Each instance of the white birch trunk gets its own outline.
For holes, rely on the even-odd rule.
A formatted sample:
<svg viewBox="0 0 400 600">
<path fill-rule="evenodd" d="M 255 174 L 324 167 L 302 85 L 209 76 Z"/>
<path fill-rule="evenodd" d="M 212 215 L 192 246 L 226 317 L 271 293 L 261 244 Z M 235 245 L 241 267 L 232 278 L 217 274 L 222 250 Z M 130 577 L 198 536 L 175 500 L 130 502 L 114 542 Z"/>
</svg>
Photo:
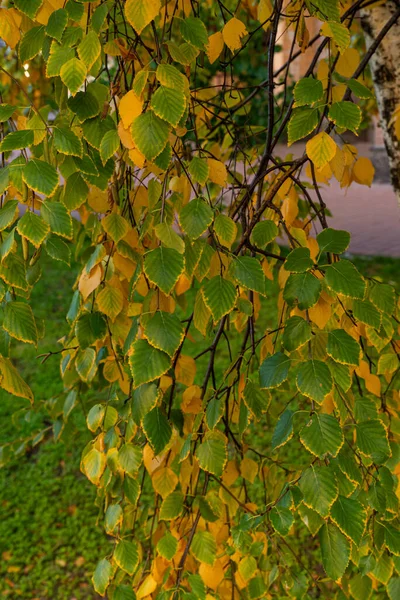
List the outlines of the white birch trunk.
<svg viewBox="0 0 400 600">
<path fill-rule="evenodd" d="M 378 107 L 380 115 L 380 124 L 383 131 L 385 144 L 388 156 L 392 184 L 400 204 L 400 143 L 396 136 L 392 118 L 395 110 L 400 104 L 400 18 L 386 35 L 371 59 L 370 65 L 375 88 Z M 398 8 L 398 1 L 388 0 L 379 6 L 361 11 L 362 15 L 361 21 L 368 48 L 384 26 Z"/>
</svg>

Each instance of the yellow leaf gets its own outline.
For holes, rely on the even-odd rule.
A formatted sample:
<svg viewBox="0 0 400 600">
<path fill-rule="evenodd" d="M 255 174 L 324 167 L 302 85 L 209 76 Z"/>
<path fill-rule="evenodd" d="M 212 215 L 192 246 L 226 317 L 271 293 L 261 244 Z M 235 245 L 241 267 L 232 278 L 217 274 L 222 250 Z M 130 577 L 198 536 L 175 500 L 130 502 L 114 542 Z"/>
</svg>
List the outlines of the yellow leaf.
<svg viewBox="0 0 400 600">
<path fill-rule="evenodd" d="M 181 383 L 188 387 L 193 384 L 196 372 L 196 364 L 193 358 L 189 356 L 185 355 L 180 355 L 175 370 L 176 380 Z"/>
<path fill-rule="evenodd" d="M 331 316 L 331 305 L 327 302 L 321 297 L 320 297 L 315 305 L 308 310 L 309 317 L 311 321 L 317 325 L 320 329 L 324 329 L 329 320 Z"/>
<path fill-rule="evenodd" d="M 30 388 L 21 377 L 18 372 L 9 359 L 0 356 L 0 369 L 1 373 L 0 382 L 0 387 L 4 389 L 8 392 L 16 396 L 28 399 L 32 404 L 34 400 L 33 394 Z"/>
<path fill-rule="evenodd" d="M 374 178 L 375 172 L 374 166 L 369 158 L 365 157 L 361 157 L 356 160 L 353 169 L 352 174 L 353 178 L 358 184 L 365 185 L 371 187 Z"/>
<path fill-rule="evenodd" d="M 237 479 L 240 475 L 240 473 L 237 467 L 236 461 L 232 460 L 230 460 L 226 465 L 226 466 L 223 473 L 222 478 L 224 485 L 228 486 L 228 487 L 232 485 Z"/>
<path fill-rule="evenodd" d="M 243 22 L 238 19 L 234 17 L 227 22 L 224 27 L 222 31 L 223 38 L 225 43 L 229 47 L 232 52 L 241 48 L 242 44 L 240 39 L 244 36 L 248 34 L 245 26 Z"/>
<path fill-rule="evenodd" d="M 160 0 L 127 0 L 125 4 L 125 13 L 128 21 L 139 35 L 140 35 L 143 30 L 159 13 L 161 8 L 161 4 Z"/>
<path fill-rule="evenodd" d="M 124 126 L 123 121 L 121 120 L 118 125 L 118 134 L 122 143 L 124 147 L 130 150 L 134 149 L 134 144 L 130 129 L 130 128 L 125 129 Z"/>
<path fill-rule="evenodd" d="M 145 162 L 145 158 L 143 154 L 141 154 L 139 150 L 136 149 L 138 148 L 134 148 L 130 150 L 129 151 L 129 157 L 134 164 L 140 168 L 143 168 Z"/>
<path fill-rule="evenodd" d="M 221 53 L 223 49 L 224 45 L 224 41 L 223 36 L 221 32 L 217 32 L 209 36 L 207 48 L 207 55 L 211 64 L 212 64 L 217 60 Z"/>
<path fill-rule="evenodd" d="M 164 498 L 173 492 L 178 483 L 178 478 L 176 474 L 168 467 L 163 467 L 155 472 L 152 478 L 152 482 L 154 490 Z"/>
<path fill-rule="evenodd" d="M 247 480 L 251 483 L 253 483 L 258 473 L 258 464 L 250 458 L 245 457 L 242 461 L 240 465 L 240 469 L 242 477 Z"/>
<path fill-rule="evenodd" d="M 213 183 L 216 183 L 217 185 L 224 186 L 227 181 L 227 171 L 225 165 L 220 161 L 213 159 L 209 158 L 207 160 L 209 168 L 209 177 Z"/>
<path fill-rule="evenodd" d="M 0 8 L 0 36 L 9 47 L 15 48 L 20 38 L 20 34 L 18 24 L 16 17 L 17 14 L 15 10 L 11 9 L 9 10 Z"/>
<path fill-rule="evenodd" d="M 108 360 L 104 363 L 103 370 L 103 375 L 106 380 L 110 382 L 112 382 L 116 381 L 120 378 L 120 374 L 117 363 L 113 358 L 112 360 Z"/>
<path fill-rule="evenodd" d="M 381 384 L 380 380 L 378 376 L 374 374 L 369 374 L 365 379 L 365 383 L 367 390 L 378 397 L 380 397 L 381 393 Z"/>
<path fill-rule="evenodd" d="M 349 48 L 341 54 L 337 62 L 335 70 L 337 73 L 344 77 L 352 77 L 360 62 L 360 57 L 359 52 L 353 48 Z"/>
<path fill-rule="evenodd" d="M 141 585 L 136 593 L 136 596 L 137 600 L 140 600 L 153 593 L 157 587 L 157 582 L 152 575 L 148 575 Z M 132 0 L 135 2 L 138 0 Z"/>
<path fill-rule="evenodd" d="M 281 211 L 287 225 L 291 225 L 297 216 L 299 211 L 298 207 L 297 198 L 291 195 L 284 199 L 282 204 Z"/>
<path fill-rule="evenodd" d="M 84 269 L 79 280 L 79 285 L 78 283 L 79 290 L 85 300 L 100 284 L 102 276 L 102 269 L 100 265 L 96 265 L 88 274 Z"/>
<path fill-rule="evenodd" d="M 96 212 L 100 213 L 104 213 L 108 211 L 110 207 L 108 197 L 108 193 L 104 191 L 104 192 L 95 187 L 92 187 L 89 192 L 88 199 L 88 203 L 91 208 Z"/>
<path fill-rule="evenodd" d="M 186 414 L 199 414 L 202 410 L 202 392 L 201 388 L 197 385 L 193 385 L 184 390 L 183 397 L 181 407 L 182 412 Z"/>
<path fill-rule="evenodd" d="M 333 139 L 325 132 L 321 132 L 306 143 L 306 152 L 308 156 L 313 162 L 317 169 L 321 169 L 334 158 L 337 148 L 337 146 Z"/>
<path fill-rule="evenodd" d="M 64 7 L 65 3 L 65 0 L 44 0 L 44 1 L 36 16 L 35 20 L 40 24 L 47 25 L 50 15 L 56 10 Z"/>
<path fill-rule="evenodd" d="M 123 309 L 124 301 L 123 294 L 121 290 L 113 285 L 108 285 L 103 288 L 97 296 L 96 300 L 98 305 L 99 310 L 109 317 L 113 321 L 116 317 Z"/>
<path fill-rule="evenodd" d="M 266 22 L 270 19 L 273 11 L 271 0 L 260 0 L 258 7 L 257 17 L 261 24 L 263 24 L 263 29 L 267 31 L 270 22 Z"/>
<path fill-rule="evenodd" d="M 220 559 L 217 559 L 212 567 L 205 563 L 201 563 L 199 569 L 199 573 L 205 585 L 211 589 L 216 591 L 218 587 L 224 578 L 224 572 L 223 565 Z"/>
<path fill-rule="evenodd" d="M 138 98 L 133 90 L 131 90 L 121 98 L 119 105 L 119 112 L 125 129 L 128 129 L 132 123 L 134 119 L 140 115 L 142 111 L 143 101 Z"/>
</svg>

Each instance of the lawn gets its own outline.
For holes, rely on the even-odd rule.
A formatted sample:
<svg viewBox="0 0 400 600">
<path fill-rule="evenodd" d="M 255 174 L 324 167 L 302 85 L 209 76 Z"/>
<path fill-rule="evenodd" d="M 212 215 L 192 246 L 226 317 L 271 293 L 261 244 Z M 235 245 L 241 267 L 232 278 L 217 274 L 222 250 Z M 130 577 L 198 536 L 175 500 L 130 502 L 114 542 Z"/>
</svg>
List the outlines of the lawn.
<svg viewBox="0 0 400 600">
<path fill-rule="evenodd" d="M 26 408 L 26 403 L 0 391 L 0 444 L 25 436 L 42 424 L 49 427 L 47 439 L 27 454 L 21 449 L 21 455 L 0 470 L 0 503 L 2 517 L 0 521 L 0 597 L 29 600 L 75 600 L 97 598 L 92 592 L 90 578 L 96 562 L 108 553 L 111 542 L 102 531 L 101 525 L 96 523 L 98 510 L 94 504 L 95 489 L 79 471 L 80 452 L 90 438 L 79 406 L 72 415 L 73 425 L 70 429 L 73 435 L 54 443 L 50 422 L 46 423 L 42 402 L 56 397 L 63 391 L 59 375 L 59 357 L 50 357 L 43 365 L 36 358 L 37 354 L 58 349 L 57 341 L 67 330 L 65 317 L 71 297 L 71 289 L 76 273 L 76 268 L 67 269 L 60 264 L 48 261 L 43 265 L 43 276 L 34 291 L 32 303 L 37 317 L 46 320 L 46 332 L 37 349 L 20 344 L 13 345 L 13 356 L 36 396 L 36 409 L 28 412 L 24 410 L 11 419 L 16 410 Z M 389 282 L 400 289 L 400 259 L 352 257 L 359 270 L 366 276 Z"/>
</svg>

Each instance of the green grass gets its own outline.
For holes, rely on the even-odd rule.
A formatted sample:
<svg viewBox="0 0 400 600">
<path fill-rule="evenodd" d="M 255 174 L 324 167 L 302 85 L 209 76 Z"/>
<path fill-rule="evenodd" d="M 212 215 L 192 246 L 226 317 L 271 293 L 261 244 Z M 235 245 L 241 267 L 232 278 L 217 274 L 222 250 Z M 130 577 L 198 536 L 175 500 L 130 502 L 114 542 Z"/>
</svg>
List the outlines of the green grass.
<svg viewBox="0 0 400 600">
<path fill-rule="evenodd" d="M 90 437 L 78 406 L 73 413 L 74 427 L 70 429 L 71 435 L 54 442 L 50 430 L 47 440 L 26 455 L 21 450 L 21 455 L 0 471 L 0 504 L 2 517 L 0 523 L 0 598 L 32 600 L 90 600 L 97 597 L 92 591 L 90 579 L 96 562 L 110 551 L 110 541 L 96 522 L 98 510 L 94 504 L 96 490 L 79 471 L 80 453 Z M 42 403 L 63 393 L 59 371 L 59 356 L 50 357 L 43 366 L 35 357 L 40 353 L 58 349 L 57 340 L 69 330 L 65 318 L 71 297 L 71 288 L 75 279 L 77 268 L 68 269 L 57 263 L 46 261 L 43 267 L 43 275 L 33 292 L 32 303 L 36 317 L 46 321 L 46 332 L 38 349 L 18 343 L 13 344 L 12 356 L 35 395 L 35 406 L 31 409 L 26 401 L 17 399 L 0 390 L 0 444 L 23 437 L 43 426 L 50 426 Z M 354 262 L 363 275 L 391 283 L 400 289 L 399 271 L 400 259 L 355 257 Z M 228 356 L 227 343 L 221 343 L 216 376 L 220 377 Z M 195 340 L 185 346 L 185 353 L 195 355 L 199 348 Z M 208 356 L 199 360 L 199 370 L 207 364 Z M 262 319 L 269 320 L 272 313 L 268 312 Z M 271 312 L 275 305 L 271 298 Z M 17 418 L 10 418 L 18 410 Z M 233 329 L 230 339 L 235 338 Z"/>
<path fill-rule="evenodd" d="M 110 551 L 110 542 L 96 522 L 98 509 L 94 504 L 96 493 L 94 486 L 80 473 L 79 466 L 81 451 L 90 438 L 82 416 L 77 412 L 73 437 L 54 442 L 49 432 L 49 439 L 27 454 L 23 453 L 0 471 L 0 504 L 1 508 L 0 531 L 0 597 L 48 600 L 85 600 L 99 597 L 92 591 L 90 579 L 97 561 Z M 58 349 L 57 340 L 68 331 L 65 315 L 71 298 L 71 290 L 76 274 L 76 268 L 68 269 L 59 263 L 45 261 L 42 278 L 34 290 L 31 303 L 37 319 L 46 319 L 46 332 L 37 349 L 24 344 L 13 344 L 12 357 L 34 392 L 37 408 L 31 410 L 27 403 L 0 391 L 0 443 L 9 442 L 23 437 L 47 425 L 43 402 L 60 395 L 63 390 L 59 372 L 59 356 L 50 357 L 43 365 L 35 357 L 40 353 Z M 12 420 L 11 416 L 16 410 L 18 417 Z"/>
</svg>

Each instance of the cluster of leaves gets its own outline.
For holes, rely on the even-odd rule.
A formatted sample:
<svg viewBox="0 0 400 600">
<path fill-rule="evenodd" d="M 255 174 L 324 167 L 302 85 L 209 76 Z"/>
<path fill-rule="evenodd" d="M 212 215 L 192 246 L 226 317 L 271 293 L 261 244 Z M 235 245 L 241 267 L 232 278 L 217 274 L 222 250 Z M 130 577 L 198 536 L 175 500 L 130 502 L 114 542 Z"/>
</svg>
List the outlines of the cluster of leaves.
<svg viewBox="0 0 400 600">
<path fill-rule="evenodd" d="M 373 97 L 367 81 L 360 81 L 371 55 L 351 46 L 351 25 L 362 3 L 327 0 L 205 2 L 146 0 L 15 0 L 0 9 L 0 24 L 7 55 L 15 53 L 26 70 L 22 80 L 2 67 L 3 99 L 18 97 L 0 105 L 2 168 L 0 172 L 1 290 L 0 387 L 33 403 L 33 394 L 10 359 L 13 339 L 36 345 L 44 330 L 28 302 L 34 285 L 41 277 L 41 253 L 69 265 L 72 251 L 81 264 L 68 314 L 70 333 L 62 339 L 60 371 L 66 395 L 53 404 L 67 422 L 85 386 L 99 393 L 86 418 L 93 438 L 82 451 L 81 470 L 98 489 L 97 501 L 107 534 L 116 538 L 112 551 L 99 561 L 92 580 L 97 593 L 117 599 L 315 597 L 337 593 L 340 598 L 398 597 L 400 542 L 397 466 L 399 462 L 398 299 L 392 286 L 365 279 L 343 254 L 350 243 L 349 233 L 329 228 L 320 185 L 335 177 L 343 187 L 355 182 L 370 185 L 374 169 L 342 135 L 359 130 L 362 105 Z M 268 37 L 267 80 L 246 95 L 234 59 L 260 35 Z M 305 77 L 296 83 L 293 100 L 284 96 L 277 115 L 273 82 L 282 73 L 285 87 L 291 62 L 314 44 L 318 46 Z M 281 24 L 293 29 L 295 40 L 284 70 L 274 71 L 274 54 Z M 261 132 L 250 109 L 253 96 L 266 90 L 268 121 Z M 275 156 L 275 145 L 287 135 L 288 144 L 308 138 L 301 158 Z M 223 83 L 208 81 L 211 64 L 219 60 Z M 272 315 L 267 301 L 275 280 L 281 289 Z M 316 20 L 323 22 L 320 34 L 309 40 L 307 24 Z M 319 555 L 303 556 L 304 538 L 321 550 Z M 25 79 L 38 70 L 42 74 L 27 92 Z M 3 446 L 4 461 L 18 448 Z M 277 238 L 291 247 L 283 257 Z M 264 437 L 254 435 L 264 422 L 268 424 Z M 55 437 L 63 434 L 64 422 L 59 418 Z"/>
</svg>

